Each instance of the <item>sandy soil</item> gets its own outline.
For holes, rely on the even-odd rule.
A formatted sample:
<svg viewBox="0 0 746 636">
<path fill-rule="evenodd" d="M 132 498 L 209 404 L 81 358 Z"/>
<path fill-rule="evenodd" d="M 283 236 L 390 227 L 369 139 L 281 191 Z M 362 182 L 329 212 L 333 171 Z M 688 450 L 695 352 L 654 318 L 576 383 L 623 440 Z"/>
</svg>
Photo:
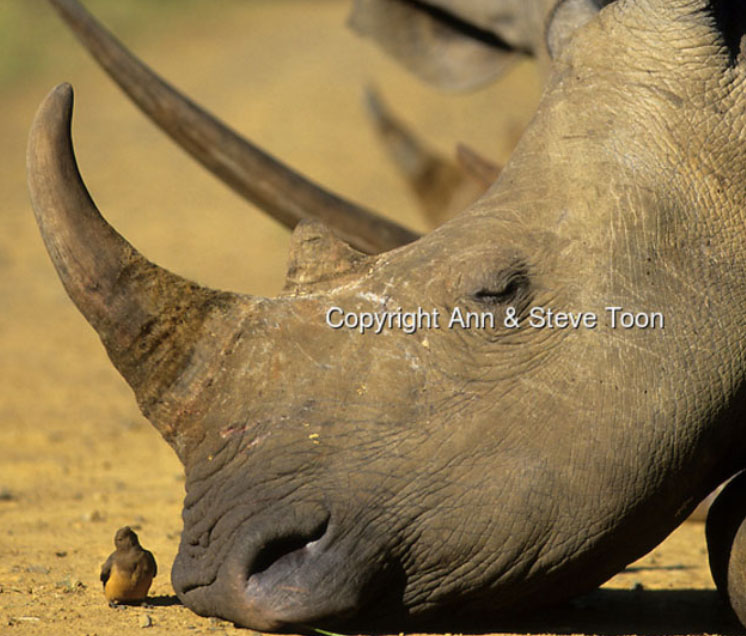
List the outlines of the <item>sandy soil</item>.
<svg viewBox="0 0 746 636">
<path fill-rule="evenodd" d="M 64 31 L 43 3 L 29 3 L 19 32 L 34 46 L 34 64 L 1 85 L 2 95 L 0 182 L 3 204 L 0 241 L 0 634 L 121 634 L 147 627 L 154 633 L 219 633 L 235 631 L 229 623 L 199 618 L 178 604 L 169 581 L 169 570 L 178 545 L 184 476 L 174 454 L 140 415 L 128 388 L 110 365 L 97 338 L 66 297 L 41 244 L 27 200 L 23 157 L 28 124 L 41 98 L 56 82 L 71 81 L 76 89 L 75 139 L 81 168 L 98 203 L 111 222 L 148 257 L 184 275 L 216 287 L 271 295 L 282 286 L 288 234 L 204 173 L 133 109 Z M 530 64 L 519 64 L 498 87 L 469 97 L 440 96 L 413 80 L 343 28 L 347 3 L 336 0 L 262 0 L 222 2 L 218 13 L 209 16 L 206 9 L 219 3 L 191 1 L 188 11 L 146 9 L 146 0 L 130 1 L 131 13 L 98 3 L 102 17 L 165 76 L 280 157 L 331 188 L 418 227 L 422 227 L 413 201 L 382 153 L 366 119 L 361 97 L 365 82 L 375 81 L 402 114 L 446 153 L 461 140 L 499 161 L 506 159 L 517 132 L 526 124 L 538 95 L 538 80 Z M 617 576 L 600 591 L 519 630 L 534 633 L 670 634 L 729 633 L 735 629 L 717 598 L 707 569 L 702 524 L 688 523 L 652 553 Z M 134 526 L 161 566 L 148 608 L 110 609 L 104 601 L 98 579 L 99 567 L 111 550 L 114 531 L 126 523 Z M 141 8 L 148 20 L 132 19 Z"/>
</svg>

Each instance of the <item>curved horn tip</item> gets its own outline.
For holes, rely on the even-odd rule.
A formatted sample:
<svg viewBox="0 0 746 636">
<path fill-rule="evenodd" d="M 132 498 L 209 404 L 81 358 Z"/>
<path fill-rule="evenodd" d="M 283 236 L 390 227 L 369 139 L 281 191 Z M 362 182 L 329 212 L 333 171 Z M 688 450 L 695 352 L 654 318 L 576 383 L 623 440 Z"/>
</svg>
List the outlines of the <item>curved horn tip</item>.
<svg viewBox="0 0 746 636">
<path fill-rule="evenodd" d="M 34 210 L 38 218 L 40 211 L 35 203 L 35 197 L 36 183 L 34 177 L 40 163 L 48 159 L 49 147 L 59 142 L 60 133 L 65 134 L 70 130 L 74 99 L 74 91 L 72 85 L 66 82 L 55 86 L 44 98 L 40 104 L 34 117 L 30 130 L 27 151 L 27 172 L 29 176 L 29 184 Z"/>
<path fill-rule="evenodd" d="M 45 120 L 51 117 L 59 119 L 64 116 L 66 120 L 72 113 L 72 109 L 74 98 L 74 91 L 71 83 L 63 82 L 52 89 L 44 99 L 38 108 L 34 123 L 36 124 L 41 119 Z"/>
<path fill-rule="evenodd" d="M 74 93 L 72 85 L 66 82 L 58 85 L 49 92 L 40 103 L 31 125 L 27 153 L 27 167 L 31 169 L 33 160 L 38 153 L 38 146 L 48 138 L 49 131 L 57 129 L 61 123 L 67 124 L 71 123 L 74 98 Z"/>
<path fill-rule="evenodd" d="M 94 205 L 79 173 L 71 139 L 74 93 L 72 86 L 68 83 L 62 83 L 51 90 L 41 102 L 30 129 L 26 159 L 28 184 L 32 206 L 43 237 L 55 265 L 59 265 L 55 247 L 64 237 L 55 237 L 54 232 L 60 230 L 60 225 L 72 222 L 79 226 L 82 219 L 99 219 L 100 215 Z"/>
<path fill-rule="evenodd" d="M 72 101 L 74 92 L 72 85 L 68 82 L 62 82 L 50 91 L 49 95 L 58 95 L 62 98 Z"/>
</svg>

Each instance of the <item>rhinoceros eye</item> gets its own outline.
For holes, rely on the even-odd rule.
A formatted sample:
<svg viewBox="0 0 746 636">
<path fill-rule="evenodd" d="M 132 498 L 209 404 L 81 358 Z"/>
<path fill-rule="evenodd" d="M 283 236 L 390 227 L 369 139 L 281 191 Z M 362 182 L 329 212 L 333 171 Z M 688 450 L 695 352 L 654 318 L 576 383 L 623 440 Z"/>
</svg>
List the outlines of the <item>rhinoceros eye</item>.
<svg viewBox="0 0 746 636">
<path fill-rule="evenodd" d="M 527 271 L 523 269 L 507 271 L 497 276 L 493 284 L 479 288 L 478 290 L 472 293 L 472 298 L 482 304 L 493 306 L 514 303 L 516 300 L 526 296 L 530 285 L 530 280 Z"/>
</svg>

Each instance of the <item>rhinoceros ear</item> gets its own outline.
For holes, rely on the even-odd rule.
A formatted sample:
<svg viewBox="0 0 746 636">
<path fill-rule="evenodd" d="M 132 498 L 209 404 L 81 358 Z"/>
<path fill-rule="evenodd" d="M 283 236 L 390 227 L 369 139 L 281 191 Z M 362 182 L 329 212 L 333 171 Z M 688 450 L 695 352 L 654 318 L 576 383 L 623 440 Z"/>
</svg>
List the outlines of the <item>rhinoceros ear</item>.
<svg viewBox="0 0 746 636">
<path fill-rule="evenodd" d="M 370 37 L 406 68 L 426 81 L 443 89 L 456 91 L 473 89 L 488 83 L 504 71 L 516 58 L 514 51 L 522 49 L 522 45 L 511 45 L 498 34 L 470 23 L 442 9 L 425 2 L 410 2 L 399 0 L 356 0 L 348 24 L 363 36 Z"/>
<path fill-rule="evenodd" d="M 361 271 L 369 261 L 370 257 L 352 248 L 346 243 L 337 238 L 322 222 L 313 220 L 304 220 L 297 225 L 292 235 L 285 290 L 297 290 L 305 286 L 338 278 L 344 275 Z"/>
<path fill-rule="evenodd" d="M 605 5 L 609 4 L 612 0 L 560 0 L 555 6 L 547 21 L 546 36 L 546 46 L 549 56 L 553 59 L 557 57 L 569 41 L 576 30 L 581 27 L 594 17 Z"/>
</svg>

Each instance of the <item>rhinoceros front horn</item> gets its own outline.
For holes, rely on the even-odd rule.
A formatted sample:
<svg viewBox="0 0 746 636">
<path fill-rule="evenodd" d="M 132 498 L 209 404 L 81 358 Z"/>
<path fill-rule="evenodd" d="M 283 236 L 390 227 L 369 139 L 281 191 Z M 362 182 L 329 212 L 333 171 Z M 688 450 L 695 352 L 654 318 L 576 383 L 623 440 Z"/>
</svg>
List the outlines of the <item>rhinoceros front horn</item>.
<svg viewBox="0 0 746 636">
<path fill-rule="evenodd" d="M 32 203 L 44 242 L 67 293 L 98 333 L 113 363 L 135 392 L 140 408 L 184 460 L 190 440 L 196 433 L 180 427 L 173 389 L 204 332 L 206 321 L 224 314 L 240 302 L 244 305 L 252 299 L 233 294 L 207 289 L 173 274 L 148 261 L 109 225 L 100 214 L 81 179 L 73 152 L 70 132 L 73 98 L 72 88 L 65 83 L 54 89 L 40 106 L 31 129 L 27 158 L 28 179 Z M 183 380 L 178 398 L 188 398 L 193 389 Z"/>
</svg>

